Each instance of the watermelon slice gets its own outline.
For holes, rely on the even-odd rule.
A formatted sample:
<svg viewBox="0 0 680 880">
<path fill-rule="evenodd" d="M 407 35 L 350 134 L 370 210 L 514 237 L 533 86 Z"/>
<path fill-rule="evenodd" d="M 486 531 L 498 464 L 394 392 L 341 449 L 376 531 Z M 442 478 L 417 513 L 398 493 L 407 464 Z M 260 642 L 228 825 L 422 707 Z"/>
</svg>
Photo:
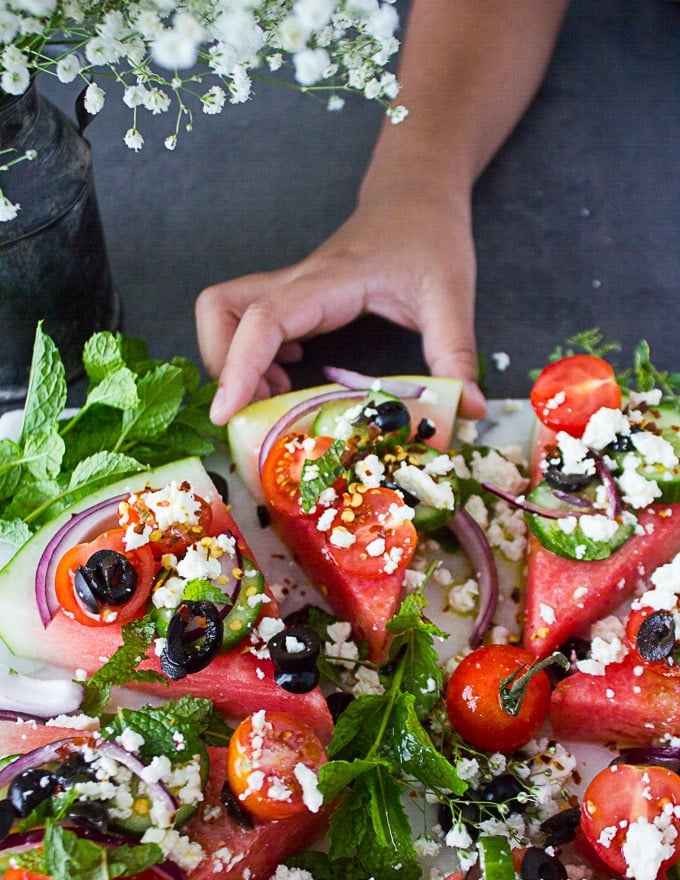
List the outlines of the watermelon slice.
<svg viewBox="0 0 680 880">
<path fill-rule="evenodd" d="M 259 502 L 265 501 L 260 481 L 258 465 L 259 451 L 263 441 L 272 426 L 295 406 L 325 393 L 340 390 L 341 385 L 329 384 L 295 391 L 252 403 L 232 417 L 228 425 L 229 446 L 234 468 L 244 482 L 251 495 Z M 438 377 L 402 375 L 388 378 L 408 381 L 425 388 L 427 393 L 417 400 L 405 400 L 411 415 L 411 424 L 416 427 L 423 418 L 431 419 L 437 428 L 435 435 L 427 443 L 444 452 L 448 448 L 452 437 L 455 418 L 460 398 L 462 383 L 458 380 Z"/>
<path fill-rule="evenodd" d="M 212 482 L 198 459 L 189 459 L 123 481 L 81 501 L 52 524 L 42 528 L 0 572 L 0 621 L 0 640 L 12 654 L 65 670 L 73 676 L 76 670 L 84 670 L 89 676 L 102 666 L 121 644 L 120 627 L 113 625 L 102 627 L 83 626 L 60 611 L 46 628 L 41 621 L 35 596 L 34 576 L 42 551 L 61 525 L 77 512 L 86 509 L 98 500 L 137 490 L 147 485 L 165 485 L 173 479 L 187 480 L 195 491 L 218 510 L 219 531 L 231 530 L 248 558 L 254 558 L 229 510 L 222 503 Z M 237 719 L 263 708 L 301 714 L 326 743 L 332 734 L 332 719 L 324 698 L 318 688 L 306 694 L 295 695 L 279 687 L 274 680 L 271 662 L 257 657 L 245 642 L 231 652 L 220 655 L 204 670 L 165 686 L 148 684 L 137 686 L 145 692 L 167 699 L 187 694 L 209 698 L 224 715 Z M 263 605 L 262 616 L 279 616 L 277 603 L 270 592 L 270 602 Z M 160 670 L 158 658 L 154 656 L 144 665 Z"/>
<path fill-rule="evenodd" d="M 587 632 L 593 623 L 618 607 L 621 602 L 632 595 L 638 586 L 646 580 L 654 569 L 670 560 L 680 549 L 680 504 L 651 505 L 638 513 L 641 528 L 607 559 L 595 561 L 577 561 L 561 557 L 544 548 L 533 535 L 529 535 L 525 601 L 524 646 L 539 658 L 545 656 L 558 648 L 572 636 Z M 540 480 L 540 457 L 544 448 L 555 436 L 552 432 L 540 425 L 535 433 L 531 471 L 533 484 Z"/>
<path fill-rule="evenodd" d="M 181 829 L 181 833 L 202 847 L 205 854 L 198 866 L 188 872 L 188 880 L 211 880 L 216 877 L 241 880 L 244 876 L 252 880 L 267 880 L 281 861 L 289 855 L 308 847 L 326 831 L 329 810 L 322 810 L 317 813 L 307 812 L 287 819 L 275 821 L 254 820 L 253 827 L 244 827 L 232 819 L 224 808 L 221 793 L 226 776 L 227 749 L 212 747 L 208 749 L 210 769 L 203 801 L 194 815 Z M 0 720 L 0 741 L 2 754 L 19 754 L 74 735 L 88 737 L 92 734 L 70 728 Z"/>
<path fill-rule="evenodd" d="M 588 741 L 604 743 L 614 742 L 620 747 L 637 745 L 644 746 L 654 743 L 666 735 L 677 736 L 680 729 L 680 677 L 661 675 L 642 664 L 637 656 L 629 653 L 621 662 L 609 664 L 601 676 L 577 671 L 558 684 L 552 695 L 551 719 L 554 735 L 559 739 Z"/>
<path fill-rule="evenodd" d="M 403 593 L 403 571 L 382 575 L 378 578 L 355 576 L 342 571 L 328 556 L 324 534 L 317 529 L 316 520 L 308 517 L 292 517 L 270 509 L 272 524 L 314 585 L 340 617 L 353 623 L 354 638 L 368 643 L 370 658 L 377 662 L 384 660 L 388 641 L 385 623 L 397 612 Z M 258 459 L 260 447 L 269 430 L 294 406 L 340 387 L 336 385 L 328 385 L 294 392 L 251 404 L 234 417 L 229 424 L 230 449 L 236 471 L 256 500 L 265 501 L 259 477 Z M 457 380 L 417 376 L 396 377 L 425 387 L 428 393 L 418 400 L 403 400 L 410 412 L 412 426 L 417 426 L 424 417 L 436 425 L 436 431 L 429 443 L 442 451 L 448 450 L 462 384 Z M 306 428 L 312 422 L 308 418 Z"/>
</svg>

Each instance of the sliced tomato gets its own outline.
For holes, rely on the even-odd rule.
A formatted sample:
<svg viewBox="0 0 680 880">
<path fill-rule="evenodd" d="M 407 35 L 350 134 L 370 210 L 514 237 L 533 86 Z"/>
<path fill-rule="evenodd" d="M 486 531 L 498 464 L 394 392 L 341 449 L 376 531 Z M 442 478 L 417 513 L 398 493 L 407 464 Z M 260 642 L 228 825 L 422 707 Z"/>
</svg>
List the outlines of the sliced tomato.
<svg viewBox="0 0 680 880">
<path fill-rule="evenodd" d="M 105 532 L 93 541 L 77 545 L 66 552 L 59 562 L 55 574 L 55 588 L 57 600 L 65 613 L 84 625 L 95 626 L 114 624 L 119 626 L 141 616 L 148 600 L 156 571 L 156 563 L 152 552 L 148 544 L 133 550 L 126 550 L 124 540 L 125 530 L 121 528 Z M 94 553 L 101 550 L 112 550 L 124 556 L 133 567 L 137 575 L 137 584 L 133 596 L 123 605 L 101 605 L 97 614 L 88 609 L 76 593 L 75 585 L 76 572 L 78 568 L 86 565 Z"/>
<path fill-rule="evenodd" d="M 331 558 L 342 570 L 352 575 L 375 578 L 401 570 L 410 562 L 417 545 L 417 533 L 411 519 L 404 517 L 409 510 L 400 494 L 389 488 L 383 487 L 369 488 L 358 486 L 343 494 L 341 504 L 331 526 L 326 533 L 327 549 Z"/>
<path fill-rule="evenodd" d="M 198 506 L 196 513 L 191 515 L 187 521 L 179 521 L 160 527 L 158 517 L 153 505 L 147 502 L 157 490 L 151 488 L 135 493 L 119 505 L 119 521 L 122 526 L 142 529 L 149 527 L 151 531 L 149 542 L 155 558 L 159 559 L 164 555 L 169 553 L 181 558 L 189 546 L 210 532 L 213 510 L 210 504 L 201 497 L 192 493 L 188 483 L 181 483 L 177 488 L 178 497 L 186 492 Z M 167 502 L 161 501 L 161 506 Z"/>
<path fill-rule="evenodd" d="M 309 801 L 310 784 L 305 777 L 314 785 L 314 779 L 309 771 L 317 777 L 320 766 L 328 760 L 324 747 L 314 731 L 303 721 L 283 713 L 262 710 L 246 717 L 237 727 L 230 741 L 227 762 L 227 777 L 231 790 L 248 812 L 260 819 L 285 819 L 308 811 L 317 812 L 322 805 Z"/>
<path fill-rule="evenodd" d="M 615 764 L 596 774 L 584 792 L 581 811 L 581 828 L 596 855 L 611 869 L 623 875 L 635 876 L 630 853 L 640 847 L 645 848 L 646 874 L 653 877 L 674 863 L 680 855 L 676 846 L 680 829 L 680 776 L 665 767 Z"/>
<path fill-rule="evenodd" d="M 4 874 L 4 880 L 51 880 L 47 875 L 37 874 L 22 868 L 10 866 Z"/>
<path fill-rule="evenodd" d="M 554 431 L 562 430 L 577 438 L 581 436 L 591 416 L 601 407 L 620 408 L 622 400 L 622 393 L 611 364 L 601 358 L 588 354 L 581 354 L 563 358 L 548 365 L 541 371 L 530 393 L 531 404 L 541 422 Z"/>
<path fill-rule="evenodd" d="M 301 515 L 299 486 L 302 470 L 305 460 L 315 460 L 327 451 L 333 442 L 333 438 L 324 436 L 311 437 L 303 433 L 287 433 L 278 438 L 265 460 L 261 476 L 263 490 L 269 503 L 282 513 L 290 515 Z"/>
</svg>

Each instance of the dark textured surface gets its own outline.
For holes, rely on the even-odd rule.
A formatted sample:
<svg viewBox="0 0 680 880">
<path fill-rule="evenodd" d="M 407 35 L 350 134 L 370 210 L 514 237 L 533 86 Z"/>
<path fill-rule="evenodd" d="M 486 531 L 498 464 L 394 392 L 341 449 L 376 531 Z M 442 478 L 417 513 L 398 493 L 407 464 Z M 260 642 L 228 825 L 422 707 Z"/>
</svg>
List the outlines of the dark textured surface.
<svg viewBox="0 0 680 880">
<path fill-rule="evenodd" d="M 493 397 L 527 394 L 527 369 L 540 364 L 554 345 L 580 329 L 596 325 L 628 346 L 646 336 L 656 360 L 667 367 L 680 365 L 676 343 L 680 313 L 680 4 L 651 0 L 574 0 L 548 74 L 533 106 L 479 183 L 475 197 L 475 223 L 479 262 L 478 341 L 482 353 L 507 352 L 512 360 L 506 372 L 489 371 L 488 390 Z M 249 105 L 228 107 L 221 117 L 197 117 L 192 134 L 183 134 L 175 153 L 166 152 L 162 141 L 175 125 L 171 116 L 139 118 L 146 144 L 140 155 L 129 152 L 121 143 L 131 117 L 114 84 L 106 85 L 108 106 L 90 127 L 98 191 L 115 283 L 123 301 L 125 330 L 148 338 L 153 354 L 198 357 L 193 316 L 193 300 L 204 285 L 252 271 L 277 267 L 299 258 L 324 239 L 349 214 L 381 120 L 378 108 L 352 100 L 342 114 L 329 114 L 310 99 L 275 86 L 258 85 Z M 309 343 L 305 363 L 294 371 L 297 384 L 319 380 L 319 365 L 332 362 L 366 371 L 423 370 L 418 337 L 380 321 L 365 318 L 349 329 Z M 73 96 L 46 84 L 50 94 L 72 107 Z"/>
</svg>

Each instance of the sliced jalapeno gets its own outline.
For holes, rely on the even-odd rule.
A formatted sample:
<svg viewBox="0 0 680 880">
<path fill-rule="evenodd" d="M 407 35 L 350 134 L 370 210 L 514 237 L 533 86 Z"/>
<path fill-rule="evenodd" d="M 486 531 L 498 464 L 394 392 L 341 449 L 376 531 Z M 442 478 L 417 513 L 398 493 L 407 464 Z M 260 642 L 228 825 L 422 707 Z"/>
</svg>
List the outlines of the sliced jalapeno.
<svg viewBox="0 0 680 880">
<path fill-rule="evenodd" d="M 239 587 L 232 606 L 224 619 L 222 642 L 222 650 L 227 651 L 237 646 L 252 630 L 259 616 L 265 592 L 265 583 L 263 575 L 247 557 L 243 556 L 242 561 L 242 575 Z"/>
</svg>

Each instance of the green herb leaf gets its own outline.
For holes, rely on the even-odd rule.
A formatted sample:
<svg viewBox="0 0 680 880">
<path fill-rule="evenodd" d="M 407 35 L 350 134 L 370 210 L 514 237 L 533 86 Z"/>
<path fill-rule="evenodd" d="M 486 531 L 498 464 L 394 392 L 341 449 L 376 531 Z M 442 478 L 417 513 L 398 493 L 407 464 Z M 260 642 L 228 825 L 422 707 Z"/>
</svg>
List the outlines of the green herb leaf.
<svg viewBox="0 0 680 880">
<path fill-rule="evenodd" d="M 72 493 L 76 490 L 85 488 L 89 490 L 104 480 L 108 482 L 124 475 L 144 470 L 145 466 L 137 460 L 121 453 L 103 451 L 92 455 L 82 461 L 74 468 L 69 481 L 68 491 Z"/>
<path fill-rule="evenodd" d="M 9 438 L 0 439 L 0 498 L 7 498 L 12 496 L 16 490 L 21 478 L 23 470 L 23 454 L 20 446 Z"/>
<path fill-rule="evenodd" d="M 401 790 L 391 775 L 382 768 L 378 768 L 374 773 L 364 775 L 357 781 L 357 785 L 365 785 L 369 794 L 368 805 L 371 833 L 365 833 L 357 847 L 357 856 L 369 876 L 389 880 L 400 878 L 415 880 L 421 877 L 421 868 L 414 848 L 410 823 L 401 801 Z"/>
<path fill-rule="evenodd" d="M 20 440 L 20 444 L 24 445 L 29 437 L 49 430 L 55 425 L 65 406 L 67 395 L 67 389 L 64 366 L 58 351 L 52 340 L 44 333 L 41 322 L 37 326 L 31 365 Z"/>
<path fill-rule="evenodd" d="M 27 470 L 38 480 L 54 478 L 58 476 L 61 469 L 65 448 L 64 442 L 57 430 L 56 425 L 50 425 L 40 431 L 27 436 L 24 448 L 24 458 Z"/>
<path fill-rule="evenodd" d="M 304 513 L 308 513 L 313 509 L 321 493 L 332 485 L 346 470 L 342 462 L 341 457 L 345 449 L 345 443 L 341 440 L 335 440 L 326 452 L 318 458 L 313 460 L 305 460 L 302 467 L 300 485 L 301 507 Z"/>
<path fill-rule="evenodd" d="M 170 426 L 180 408 L 184 394 L 184 386 L 182 380 L 182 370 L 169 364 L 162 364 L 143 376 L 138 382 L 139 406 L 132 410 L 125 411 L 123 415 L 123 435 L 126 442 L 146 440 L 150 437 L 157 437 Z"/>
<path fill-rule="evenodd" d="M 126 366 L 126 362 L 120 335 L 109 331 L 95 332 L 86 342 L 83 351 L 83 364 L 89 379 L 92 385 L 97 385 L 111 374 Z"/>
<path fill-rule="evenodd" d="M 139 397 L 137 391 L 137 377 L 128 367 L 122 366 L 114 372 L 104 376 L 100 382 L 89 390 L 85 403 L 85 408 L 98 404 L 126 411 L 135 409 L 139 404 Z"/>
<path fill-rule="evenodd" d="M 216 604 L 231 604 L 230 598 L 217 586 L 206 580 L 196 578 L 187 582 L 183 590 L 182 599 L 186 601 L 207 601 Z"/>
<path fill-rule="evenodd" d="M 145 616 L 121 627 L 123 643 L 106 663 L 96 671 L 86 684 L 81 710 L 86 714 L 96 716 L 101 714 L 109 698 L 113 686 L 123 686 L 131 682 L 146 683 L 161 683 L 167 685 L 167 681 L 163 675 L 151 669 L 139 670 L 139 664 L 143 661 L 156 633 L 155 621 L 152 612 Z"/>
<path fill-rule="evenodd" d="M 372 771 L 379 767 L 390 768 L 390 764 L 387 759 L 375 757 L 368 759 L 356 759 L 352 761 L 334 760 L 322 765 L 319 771 L 319 788 L 324 796 L 324 801 L 328 803 L 344 791 L 349 784 L 365 773 Z"/>
<path fill-rule="evenodd" d="M 11 520 L 0 519 L 0 541 L 6 542 L 17 548 L 27 541 L 28 541 L 32 534 L 30 529 L 19 517 Z"/>
</svg>

